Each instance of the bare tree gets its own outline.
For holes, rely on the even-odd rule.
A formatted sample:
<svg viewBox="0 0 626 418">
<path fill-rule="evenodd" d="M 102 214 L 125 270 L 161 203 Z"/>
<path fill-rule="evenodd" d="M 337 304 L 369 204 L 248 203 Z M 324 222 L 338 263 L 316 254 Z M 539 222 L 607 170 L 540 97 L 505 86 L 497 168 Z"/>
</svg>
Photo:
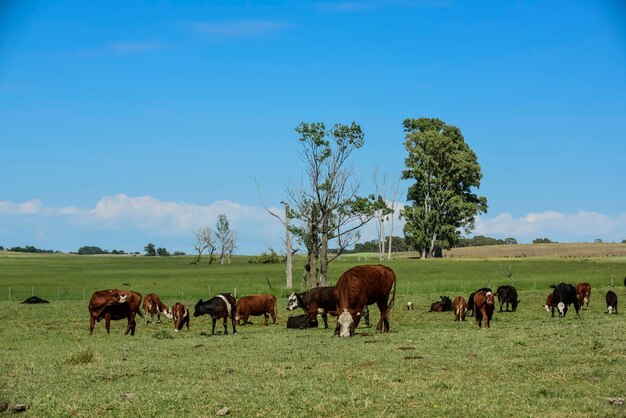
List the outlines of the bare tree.
<svg viewBox="0 0 626 418">
<path fill-rule="evenodd" d="M 237 232 L 231 229 L 227 216 L 221 213 L 218 217 L 215 234 L 216 239 L 220 252 L 220 264 L 230 264 L 232 258 L 230 258 L 237 246 L 236 242 L 238 236 Z"/>
<path fill-rule="evenodd" d="M 213 236 L 213 232 L 210 227 L 206 226 L 198 229 L 194 231 L 194 235 L 195 239 L 194 248 L 197 253 L 192 262 L 194 264 L 199 264 L 201 259 L 202 253 L 208 249 L 210 257 L 209 263 L 212 263 L 216 249 L 215 240 Z"/>
</svg>

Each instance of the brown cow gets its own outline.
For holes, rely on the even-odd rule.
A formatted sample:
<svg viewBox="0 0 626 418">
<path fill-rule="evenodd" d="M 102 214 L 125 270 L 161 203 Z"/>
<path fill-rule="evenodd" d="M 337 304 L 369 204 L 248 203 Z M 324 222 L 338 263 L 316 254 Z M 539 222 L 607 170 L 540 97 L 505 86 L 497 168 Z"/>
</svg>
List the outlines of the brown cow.
<svg viewBox="0 0 626 418">
<path fill-rule="evenodd" d="M 544 307 L 547 312 L 550 312 L 552 305 L 553 297 L 553 293 L 550 293 L 547 297 Z"/>
<path fill-rule="evenodd" d="M 108 333 L 110 333 L 110 321 L 126 318 L 128 322 L 126 331 L 124 335 L 130 334 L 134 335 L 136 323 L 135 317 L 138 312 L 143 318 L 143 315 L 139 309 L 142 299 L 141 294 L 133 291 L 128 291 L 115 289 L 113 290 L 104 290 L 94 292 L 90 300 L 88 309 L 90 314 L 90 335 L 93 335 L 93 331 L 95 326 L 95 321 L 99 322 L 103 317 L 105 320 L 105 327 Z"/>
<path fill-rule="evenodd" d="M 173 305 L 171 312 L 174 324 L 175 332 L 177 332 L 182 329 L 185 323 L 189 331 L 189 324 L 190 320 L 189 309 L 183 304 L 178 302 Z"/>
<path fill-rule="evenodd" d="M 494 300 L 494 296 L 492 292 L 487 292 L 481 291 L 474 294 L 474 311 L 475 319 L 480 329 L 482 326 L 482 321 L 485 321 L 488 328 L 490 327 L 490 323 L 495 307 Z"/>
<path fill-rule="evenodd" d="M 455 321 L 465 321 L 467 310 L 467 304 L 465 300 L 462 296 L 458 296 L 453 300 L 452 307 L 455 317 Z"/>
<path fill-rule="evenodd" d="M 242 297 L 236 302 L 236 314 L 235 318 L 237 325 L 241 325 L 239 321 L 243 321 L 244 327 L 248 320 L 249 316 L 255 316 L 264 315 L 264 323 L 267 327 L 269 315 L 271 316 L 274 324 L 276 324 L 276 297 L 269 294 L 262 294 L 260 295 L 254 295 Z"/>
<path fill-rule="evenodd" d="M 376 328 L 377 332 L 389 332 L 389 313 L 395 302 L 396 284 L 397 280 L 394 271 L 384 265 L 364 265 L 354 267 L 343 273 L 336 284 L 334 290 L 334 295 L 337 301 L 337 309 L 335 313 L 338 317 L 337 324 L 334 335 L 345 337 L 353 335 L 363 308 L 368 305 L 376 303 L 380 311 L 381 315 Z M 390 301 L 388 297 L 393 287 L 393 294 Z"/>
<path fill-rule="evenodd" d="M 579 303 L 582 309 L 584 306 L 586 302 L 586 304 L 587 308 L 589 303 L 591 292 L 591 285 L 588 283 L 578 283 L 576 286 L 576 292 Z"/>
<path fill-rule="evenodd" d="M 145 319 L 145 324 L 149 323 L 147 315 L 149 313 L 150 317 L 151 322 L 156 314 L 157 317 L 157 323 L 161 323 L 160 317 L 161 311 L 168 319 L 172 319 L 172 313 L 168 307 L 161 301 L 158 295 L 154 293 L 151 293 L 144 296 L 143 303 L 143 308 L 146 314 Z"/>
</svg>

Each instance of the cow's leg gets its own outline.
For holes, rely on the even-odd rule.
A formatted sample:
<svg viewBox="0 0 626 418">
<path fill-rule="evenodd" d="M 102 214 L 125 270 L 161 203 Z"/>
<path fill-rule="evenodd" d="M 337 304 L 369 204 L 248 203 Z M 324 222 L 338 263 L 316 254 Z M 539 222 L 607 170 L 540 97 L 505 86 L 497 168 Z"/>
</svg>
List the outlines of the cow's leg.
<svg viewBox="0 0 626 418">
<path fill-rule="evenodd" d="M 270 314 L 272 318 L 273 324 L 276 324 L 277 317 L 276 313 L 276 309 L 274 307 L 271 312 L 270 310 Z"/>
<path fill-rule="evenodd" d="M 381 316 L 378 323 L 376 328 L 376 332 L 381 332 L 383 329 L 383 324 L 384 326 L 384 332 L 388 332 L 389 330 L 389 322 L 387 316 L 388 307 L 387 304 L 387 299 L 380 301 L 377 304 L 380 311 Z"/>
<path fill-rule="evenodd" d="M 233 335 L 237 334 L 236 333 L 236 329 L 234 316 L 232 317 L 232 321 Z"/>
<path fill-rule="evenodd" d="M 370 321 L 369 309 L 368 309 L 366 305 L 365 314 L 365 326 L 369 328 L 371 326 Z"/>
<path fill-rule="evenodd" d="M 189 327 L 190 319 L 188 315 L 184 321 L 184 323 L 185 323 L 188 330 L 189 330 Z M 182 330 L 182 326 L 181 324 L 181 328 Z"/>
<path fill-rule="evenodd" d="M 268 324 L 269 319 L 269 315 L 266 311 L 264 314 L 264 325 L 267 326 Z"/>
<path fill-rule="evenodd" d="M 157 319 L 157 323 L 161 323 L 160 314 L 160 312 L 158 312 L 156 313 Z"/>
<path fill-rule="evenodd" d="M 214 335 L 215 335 L 215 329 L 217 318 L 214 318 L 213 316 L 212 321 L 212 329 L 211 334 Z"/>
<path fill-rule="evenodd" d="M 325 311 L 323 314 L 322 312 L 322 318 L 324 323 L 325 329 L 328 329 L 328 315 Z M 315 319 L 316 317 L 318 315 L 315 315 Z"/>
<path fill-rule="evenodd" d="M 93 335 L 93 331 L 95 326 L 95 318 L 92 316 L 90 316 L 90 335 Z"/>
<path fill-rule="evenodd" d="M 224 332 L 225 336 L 226 335 L 228 334 L 227 327 L 227 321 L 228 317 L 226 315 L 223 320 Z M 245 318 L 244 320 L 244 325 L 245 323 Z"/>
<path fill-rule="evenodd" d="M 110 329 L 111 317 L 109 313 L 108 313 L 106 314 L 105 315 L 105 327 L 107 331 L 107 334 L 110 334 Z"/>
</svg>

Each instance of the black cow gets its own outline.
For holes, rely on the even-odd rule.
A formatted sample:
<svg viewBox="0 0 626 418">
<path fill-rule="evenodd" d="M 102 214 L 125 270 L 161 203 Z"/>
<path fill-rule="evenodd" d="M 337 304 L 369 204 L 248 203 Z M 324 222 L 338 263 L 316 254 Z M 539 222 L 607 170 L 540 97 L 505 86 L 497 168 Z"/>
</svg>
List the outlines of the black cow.
<svg viewBox="0 0 626 418">
<path fill-rule="evenodd" d="M 206 314 L 212 316 L 212 330 L 211 334 L 215 335 L 215 328 L 217 319 L 223 318 L 224 334 L 228 334 L 227 327 L 227 320 L 229 316 L 232 321 L 233 334 L 236 334 L 235 316 L 236 310 L 236 300 L 232 294 L 228 293 L 222 293 L 217 296 L 203 302 L 201 298 L 195 306 L 194 317 L 197 317 Z"/>
<path fill-rule="evenodd" d="M 613 313 L 617 314 L 617 302 L 618 302 L 616 293 L 610 290 L 606 293 L 607 314 L 611 314 Z"/>
<path fill-rule="evenodd" d="M 469 295 L 468 300 L 467 316 L 473 316 L 474 314 L 474 295 L 479 292 L 483 292 L 488 293 L 486 292 L 491 292 L 490 288 L 483 287 L 485 288 L 478 289 L 477 291 L 473 292 Z"/>
<path fill-rule="evenodd" d="M 553 294 L 552 307 L 551 306 L 552 317 L 554 317 L 554 311 L 556 307 L 558 311 L 558 315 L 563 317 L 566 315 L 569 305 L 573 303 L 576 311 L 576 314 L 579 315 L 580 305 L 574 285 L 563 283 L 558 284 L 560 285 L 550 286 L 554 288 Z"/>
<path fill-rule="evenodd" d="M 512 286 L 508 285 L 498 287 L 497 292 L 498 299 L 500 306 L 500 312 L 503 312 L 503 306 L 506 302 L 506 311 L 509 312 L 509 304 L 511 304 L 511 308 L 513 312 L 515 312 L 520 301 L 518 297 L 516 289 Z"/>
<path fill-rule="evenodd" d="M 318 327 L 318 323 L 316 318 L 309 319 L 308 314 L 301 314 L 303 315 L 292 316 L 288 318 L 287 323 L 287 329 L 299 329 L 316 328 Z"/>
</svg>

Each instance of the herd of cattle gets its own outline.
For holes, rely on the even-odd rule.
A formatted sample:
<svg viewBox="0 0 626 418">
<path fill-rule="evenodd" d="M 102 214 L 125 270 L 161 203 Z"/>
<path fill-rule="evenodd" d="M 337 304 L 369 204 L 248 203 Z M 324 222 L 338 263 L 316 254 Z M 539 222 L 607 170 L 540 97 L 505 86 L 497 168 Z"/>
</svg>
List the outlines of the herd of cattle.
<svg viewBox="0 0 626 418">
<path fill-rule="evenodd" d="M 317 316 L 321 314 L 325 328 L 329 328 L 327 314 L 338 317 L 334 336 L 353 336 L 362 316 L 369 327 L 369 305 L 376 304 L 380 311 L 380 318 L 376 328 L 377 332 L 389 332 L 389 314 L 395 302 L 396 274 L 388 267 L 380 265 L 364 265 L 351 268 L 342 275 L 334 287 L 318 287 L 302 293 L 293 293 L 288 297 L 287 308 L 290 312 L 300 307 L 306 313 L 288 318 L 287 328 L 303 329 L 318 327 Z M 125 334 L 134 335 L 136 323 L 135 318 L 138 313 L 147 323 L 156 316 L 157 322 L 161 322 L 161 314 L 173 321 L 176 333 L 185 326 L 189 329 L 190 311 L 184 304 L 177 302 L 169 309 L 156 294 L 151 293 L 142 298 L 145 315 L 141 312 L 142 294 L 132 291 L 114 289 L 94 292 L 89 303 L 90 323 L 90 336 L 96 323 L 104 319 L 106 330 L 110 333 L 110 321 L 126 318 L 128 322 Z M 265 326 L 270 318 L 276 324 L 276 297 L 272 295 L 252 295 L 236 299 L 232 293 L 222 293 L 206 301 L 199 300 L 195 306 L 193 317 L 207 315 L 212 318 L 211 334 L 215 335 L 216 320 L 223 319 L 224 334 L 228 334 L 227 321 L 231 320 L 233 334 L 236 334 L 236 326 L 247 323 L 250 316 L 264 316 Z M 499 287 L 494 294 L 490 288 L 482 288 L 470 294 L 467 301 L 460 295 L 451 300 L 448 296 L 440 296 L 441 300 L 432 304 L 430 311 L 441 312 L 452 311 L 456 321 L 464 321 L 467 316 L 474 316 L 478 327 L 482 327 L 483 321 L 488 328 L 495 308 L 496 296 L 502 313 L 504 307 L 515 312 L 520 301 L 515 288 L 508 285 Z M 557 308 L 559 316 L 566 316 L 569 305 L 573 304 L 577 314 L 584 305 L 588 306 L 591 294 L 591 286 L 587 283 L 580 283 L 575 287 L 570 284 L 563 283 L 554 286 L 546 301 L 545 309 L 553 313 Z M 608 314 L 617 313 L 617 295 L 610 289 L 605 296 Z M 405 307 L 412 311 L 415 305 L 409 301 Z"/>
</svg>

